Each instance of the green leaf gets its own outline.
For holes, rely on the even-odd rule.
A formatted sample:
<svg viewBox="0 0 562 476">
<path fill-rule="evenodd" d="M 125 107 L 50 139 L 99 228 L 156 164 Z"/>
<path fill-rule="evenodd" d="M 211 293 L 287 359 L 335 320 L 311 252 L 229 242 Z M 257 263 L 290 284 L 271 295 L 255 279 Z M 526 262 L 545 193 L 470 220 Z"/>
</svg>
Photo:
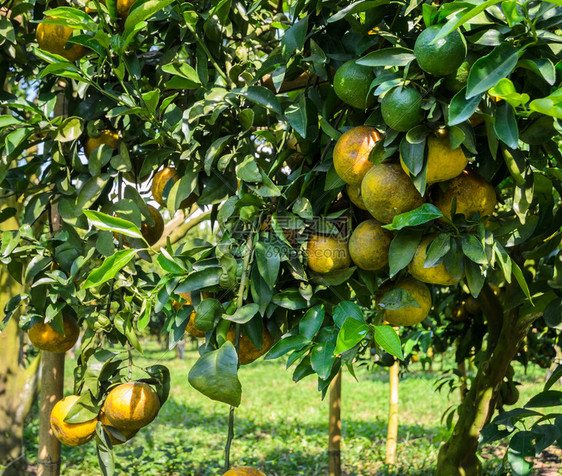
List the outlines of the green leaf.
<svg viewBox="0 0 562 476">
<path fill-rule="evenodd" d="M 413 50 L 396 46 L 394 47 L 381 49 L 368 54 L 356 61 L 357 64 L 371 67 L 388 66 L 396 66 L 398 67 L 407 65 L 415 59 L 415 56 Z"/>
<path fill-rule="evenodd" d="M 383 309 L 388 310 L 396 310 L 411 307 L 419 308 L 420 306 L 414 297 L 407 291 L 403 289 L 399 288 L 395 288 L 385 293 L 383 297 L 377 302 L 377 306 Z"/>
<path fill-rule="evenodd" d="M 369 327 L 365 324 L 353 318 L 347 318 L 344 322 L 338 334 L 336 345 L 334 352 L 335 356 L 341 354 L 352 348 L 369 335 Z"/>
<path fill-rule="evenodd" d="M 389 273 L 391 278 L 395 276 L 398 272 L 406 267 L 410 263 L 421 240 L 423 233 L 421 230 L 402 230 L 395 235 L 390 245 L 389 254 Z"/>
<path fill-rule="evenodd" d="M 442 259 L 449 251 L 451 247 L 451 240 L 450 236 L 444 233 L 441 233 L 431 242 L 427 249 L 426 253 L 426 257 L 424 263 L 424 267 L 427 268 L 433 267 L 440 263 Z"/>
<path fill-rule="evenodd" d="M 527 461 L 525 458 L 534 457 L 535 455 L 533 440 L 534 436 L 532 432 L 528 431 L 522 431 L 515 433 L 510 442 L 507 454 L 507 458 L 514 476 L 526 476 L 531 474 L 533 463 Z"/>
<path fill-rule="evenodd" d="M 302 335 L 292 335 L 284 338 L 278 341 L 270 350 L 265 356 L 265 360 L 275 359 L 282 356 L 291 351 L 296 350 L 301 350 L 305 346 L 310 343 L 309 339 Z"/>
<path fill-rule="evenodd" d="M 384 325 L 375 326 L 374 338 L 377 344 L 386 351 L 397 358 L 403 360 L 404 358 L 399 337 L 395 330 L 392 327 Z"/>
<path fill-rule="evenodd" d="M 350 317 L 362 323 L 365 323 L 365 317 L 362 310 L 358 305 L 353 302 L 349 301 L 343 301 L 337 305 L 333 312 L 333 318 L 334 322 L 337 326 L 341 328 L 348 317 Z"/>
<path fill-rule="evenodd" d="M 498 138 L 502 141 L 509 147 L 516 150 L 518 146 L 519 134 L 517 123 L 512 106 L 506 102 L 503 102 L 497 107 L 494 126 L 494 129 Z"/>
<path fill-rule="evenodd" d="M 333 341 L 318 343 L 311 351 L 310 356 L 310 361 L 312 369 L 316 372 L 321 379 L 326 379 L 330 376 L 333 365 L 335 361 L 334 351 L 337 344 Z"/>
<path fill-rule="evenodd" d="M 281 116 L 284 113 L 276 96 L 267 88 L 259 86 L 251 86 L 245 88 L 232 90 L 235 93 L 245 97 L 255 103 L 263 106 Z"/>
<path fill-rule="evenodd" d="M 113 476 L 115 473 L 115 469 L 114 454 L 110 438 L 100 421 L 98 421 L 96 429 L 96 449 L 99 466 L 102 476 Z"/>
<path fill-rule="evenodd" d="M 514 70 L 518 60 L 520 50 L 506 43 L 504 43 L 494 48 L 492 52 L 476 61 L 472 66 L 469 73 L 467 82 L 466 99 L 470 99 L 479 96 L 495 86 L 501 79 L 505 78 Z"/>
<path fill-rule="evenodd" d="M 168 5 L 174 2 L 172 0 L 148 0 L 139 4 L 134 8 L 130 10 L 125 22 L 124 29 L 122 36 L 125 40 L 126 45 L 131 41 L 133 36 L 144 27 L 143 22 L 159 11 L 164 9 Z M 141 29 L 138 25 L 142 25 Z"/>
<path fill-rule="evenodd" d="M 511 283 L 512 269 L 512 262 L 511 258 L 507 252 L 504 248 L 500 243 L 496 241 L 493 246 L 494 253 L 502 269 L 505 278 L 508 283 Z"/>
<path fill-rule="evenodd" d="M 307 128 L 307 114 L 306 99 L 305 95 L 301 95 L 299 99 L 298 103 L 291 103 L 285 110 L 285 116 L 289 124 L 302 138 L 306 138 Z"/>
<path fill-rule="evenodd" d="M 536 408 L 558 406 L 562 406 L 562 391 L 547 390 L 540 393 L 532 397 L 524 406 L 526 408 Z"/>
<path fill-rule="evenodd" d="M 521 269 L 515 261 L 511 258 L 511 265 L 513 274 L 515 277 L 523 292 L 531 304 L 534 304 L 527 284 Z"/>
<path fill-rule="evenodd" d="M 387 5 L 390 3 L 394 3 L 387 0 L 360 0 L 355 2 L 340 10 L 335 14 L 328 19 L 328 23 L 336 22 L 344 18 L 348 15 L 355 13 L 363 12 L 376 7 L 380 5 Z"/>
<path fill-rule="evenodd" d="M 230 315 L 226 314 L 223 314 L 222 317 L 227 320 L 240 324 L 244 324 L 248 322 L 258 313 L 259 309 L 259 305 L 255 303 L 251 303 L 243 306 L 236 310 L 234 314 Z"/>
<path fill-rule="evenodd" d="M 454 96 L 449 105 L 448 118 L 448 125 L 451 126 L 456 125 L 468 120 L 475 112 L 481 100 L 481 94 L 467 100 L 465 96 L 466 94 L 466 86 Z"/>
<path fill-rule="evenodd" d="M 562 119 L 562 88 L 557 90 L 547 97 L 533 100 L 529 105 L 530 109 L 539 113 L 559 119 Z"/>
<path fill-rule="evenodd" d="M 236 174 L 239 179 L 248 182 L 258 183 L 262 181 L 262 176 L 258 166 L 255 159 L 252 155 L 247 155 L 243 161 L 236 166 Z"/>
<path fill-rule="evenodd" d="M 278 247 L 268 242 L 261 242 L 256 243 L 255 249 L 255 253 L 258 269 L 261 276 L 272 290 L 274 286 L 280 269 L 280 257 Z"/>
<path fill-rule="evenodd" d="M 488 260 L 484 248 L 484 246 L 477 236 L 470 234 L 463 234 L 461 238 L 462 251 L 467 257 L 475 263 L 480 264 L 487 264 Z"/>
<path fill-rule="evenodd" d="M 96 287 L 115 277 L 118 272 L 134 257 L 138 250 L 132 249 L 128 249 L 126 250 L 119 250 L 111 256 L 105 259 L 101 266 L 91 271 L 81 288 L 83 290 L 92 287 Z"/>
<path fill-rule="evenodd" d="M 517 66 L 528 69 L 528 70 L 532 71 L 547 82 L 551 86 L 555 84 L 556 78 L 556 70 L 554 65 L 550 59 L 546 58 L 535 58 L 533 59 L 524 59 L 520 60 Z"/>
<path fill-rule="evenodd" d="M 516 91 L 515 87 L 510 79 L 504 78 L 499 81 L 493 88 L 489 90 L 489 94 L 497 98 L 506 100 L 505 101 L 513 107 L 516 108 L 527 103 L 530 99 L 529 95 L 525 93 L 521 94 Z"/>
<path fill-rule="evenodd" d="M 64 422 L 74 424 L 87 422 L 97 418 L 100 409 L 100 405 L 94 403 L 92 395 L 90 392 L 84 392 L 79 398 L 70 408 L 64 419 Z"/>
<path fill-rule="evenodd" d="M 485 276 L 480 266 L 471 260 L 465 260 L 465 268 L 466 276 L 468 287 L 473 297 L 477 298 L 485 282 Z"/>
<path fill-rule="evenodd" d="M 134 238 L 144 239 L 140 231 L 137 226 L 130 222 L 121 218 L 108 215 L 101 212 L 90 210 L 84 210 L 83 212 L 86 216 L 92 225 L 102 230 L 110 231 Z"/>
<path fill-rule="evenodd" d="M 383 228 L 390 230 L 400 230 L 406 227 L 420 225 L 441 217 L 443 216 L 442 212 L 433 204 L 425 203 L 416 209 L 401 214 L 394 217 L 392 223 L 387 225 L 383 225 Z"/>
<path fill-rule="evenodd" d="M 413 142 L 413 143 L 408 140 L 408 134 L 403 137 L 400 143 L 399 149 L 400 151 L 400 156 L 406 167 L 413 175 L 417 175 L 422 171 L 424 164 L 424 153 L 426 142 L 425 136 L 421 141 Z"/>
<path fill-rule="evenodd" d="M 172 63 L 168 63 L 161 68 L 163 72 L 170 74 L 174 77 L 166 83 L 166 87 L 172 89 L 197 89 L 201 87 L 201 83 L 198 75 L 195 69 L 187 63 L 181 63 L 176 62 Z M 158 93 L 158 90 L 152 92 Z"/>
<path fill-rule="evenodd" d="M 284 58 L 288 58 L 295 52 L 303 49 L 308 29 L 308 16 L 305 16 L 294 23 L 290 28 L 286 30 L 281 40 L 281 50 Z"/>
<path fill-rule="evenodd" d="M 551 328 L 562 329 L 562 298 L 557 298 L 550 302 L 544 310 L 543 317 L 546 324 Z"/>
<path fill-rule="evenodd" d="M 188 378 L 189 383 L 197 390 L 212 400 L 223 402 L 237 408 L 240 404 L 242 391 L 242 387 L 237 375 L 238 363 L 238 357 L 233 344 L 227 341 L 217 350 L 209 352 L 201 356 L 189 371 Z"/>
<path fill-rule="evenodd" d="M 177 294 L 188 292 L 199 291 L 204 288 L 215 286 L 219 284 L 219 280 L 222 273 L 221 267 L 211 267 L 198 271 L 194 271 L 188 276 L 176 287 L 175 292 Z"/>
<path fill-rule="evenodd" d="M 82 210 L 89 208 L 101 195 L 105 187 L 112 178 L 107 174 L 103 174 L 91 178 L 84 183 L 81 188 L 76 199 L 75 210 L 78 214 Z"/>
<path fill-rule="evenodd" d="M 321 328 L 324 321 L 325 314 L 323 305 L 317 305 L 307 310 L 307 311 L 302 318 L 299 323 L 299 334 L 305 336 L 307 339 L 312 340 L 316 334 Z"/>
<path fill-rule="evenodd" d="M 562 364 L 559 364 L 555 370 L 552 373 L 548 379 L 544 386 L 544 391 L 548 391 L 555 383 L 557 383 L 560 378 L 562 378 Z"/>
<path fill-rule="evenodd" d="M 67 142 L 75 140 L 79 138 L 83 131 L 84 125 L 83 119 L 79 117 L 69 117 L 64 119 L 57 129 L 57 132 L 55 136 L 55 140 L 59 142 Z"/>
<path fill-rule="evenodd" d="M 201 301 L 197 307 L 194 319 L 194 323 L 197 328 L 202 331 L 212 331 L 216 326 L 220 320 L 224 311 L 220 301 L 214 298 L 208 298 Z"/>
</svg>

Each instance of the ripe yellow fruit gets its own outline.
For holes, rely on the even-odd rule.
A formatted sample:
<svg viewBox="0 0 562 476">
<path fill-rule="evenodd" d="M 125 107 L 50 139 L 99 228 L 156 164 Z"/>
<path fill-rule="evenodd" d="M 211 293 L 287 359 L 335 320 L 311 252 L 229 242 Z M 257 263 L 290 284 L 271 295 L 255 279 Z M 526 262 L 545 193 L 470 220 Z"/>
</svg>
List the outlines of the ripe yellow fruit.
<svg viewBox="0 0 562 476">
<path fill-rule="evenodd" d="M 165 168 L 156 173 L 152 181 L 151 190 L 154 200 L 162 206 L 166 208 L 169 194 L 173 186 L 180 178 L 174 167 L 165 167 Z M 181 202 L 179 208 L 182 209 L 188 208 L 194 203 L 198 197 L 195 193 L 192 193 Z"/>
<path fill-rule="evenodd" d="M 373 219 L 362 222 L 356 227 L 351 236 L 348 245 L 350 256 L 354 263 L 361 269 L 374 271 L 380 269 L 388 264 L 389 247 L 392 240 L 392 234 L 388 231 L 382 228 L 380 223 Z"/>
<path fill-rule="evenodd" d="M 195 322 L 196 311 L 194 309 L 190 315 L 189 321 L 186 327 L 186 332 L 192 336 L 196 338 L 200 338 L 205 337 L 205 332 L 201 330 L 196 327 Z M 179 296 L 183 298 L 187 302 L 181 303 L 174 300 L 173 307 L 177 312 L 183 305 L 192 305 L 191 292 L 186 292 L 184 293 L 179 293 Z"/>
<path fill-rule="evenodd" d="M 148 205 L 149 210 L 154 221 L 154 225 L 148 225 L 148 223 L 142 222 L 140 231 L 143 236 L 149 245 L 155 244 L 161 237 L 163 233 L 164 229 L 164 222 L 162 217 L 158 210 L 152 206 Z"/>
<path fill-rule="evenodd" d="M 245 467 L 234 468 L 227 471 L 223 476 L 267 476 L 263 472 L 257 469 L 252 467 L 244 466 Z"/>
<path fill-rule="evenodd" d="M 427 183 L 432 183 L 445 181 L 456 177 L 462 173 L 468 162 L 468 160 L 461 147 L 451 150 L 449 136 L 445 131 L 441 131 L 436 135 L 430 135 L 428 138 L 428 153 L 426 177 Z M 401 157 L 400 160 L 404 172 L 409 173 Z"/>
<path fill-rule="evenodd" d="M 338 175 L 344 182 L 354 185 L 359 185 L 368 171 L 373 167 L 373 163 L 369 161 L 370 152 L 381 137 L 377 130 L 371 127 L 365 126 L 359 126 L 345 132 L 339 139 L 335 146 L 333 154 L 333 161 L 335 170 Z"/>
<path fill-rule="evenodd" d="M 307 245 L 308 267 L 313 271 L 319 273 L 327 273 L 332 271 L 349 267 L 351 262 L 348 247 L 346 242 L 332 236 L 316 235 L 312 235 L 309 240 Z"/>
<path fill-rule="evenodd" d="M 391 223 L 395 216 L 417 208 L 423 204 L 424 200 L 414 186 L 410 179 L 404 172 L 399 164 L 385 162 L 373 167 L 365 176 L 361 185 L 361 195 L 364 203 L 370 213 L 375 219 L 384 224 Z"/>
<path fill-rule="evenodd" d="M 495 208 L 497 201 L 494 187 L 476 172 L 465 171 L 453 180 L 452 179 L 444 193 L 438 186 L 433 195 L 433 202 L 438 209 L 447 217 L 451 220 L 451 208 L 453 203 L 453 199 L 456 199 L 456 214 L 462 214 L 467 218 L 479 212 L 481 218 L 491 216 Z"/>
<path fill-rule="evenodd" d="M 159 398 L 155 390 L 149 385 L 143 382 L 132 382 L 119 385 L 111 390 L 106 398 L 102 409 L 107 417 L 112 426 L 121 430 L 137 430 L 147 425 L 155 419 L 160 408 L 160 403 Z"/>
<path fill-rule="evenodd" d="M 73 29 L 65 26 L 46 23 L 40 23 L 37 27 L 36 32 L 36 36 L 39 48 L 48 52 L 59 55 L 70 61 L 75 61 L 83 57 L 86 53 L 87 49 L 80 45 L 73 45 L 68 48 L 65 47 L 68 39 L 72 36 Z"/>
<path fill-rule="evenodd" d="M 121 440 L 115 437 L 110 431 L 106 429 L 106 432 L 113 446 L 119 445 L 124 443 L 133 437 L 139 430 L 132 430 L 117 428 L 113 425 L 111 423 L 102 409 L 99 414 L 98 419 L 105 427 L 109 427 L 120 432 L 126 440 Z"/>
<path fill-rule="evenodd" d="M 264 324 L 262 336 L 263 341 L 261 349 L 258 349 L 253 343 L 247 335 L 241 334 L 239 341 L 238 357 L 240 365 L 246 365 L 253 362 L 260 357 L 269 351 L 273 345 L 273 338 L 267 329 Z M 234 326 L 231 326 L 228 330 L 226 338 L 235 346 L 236 331 Z"/>
<path fill-rule="evenodd" d="M 74 317 L 63 313 L 63 324 L 65 335 L 62 335 L 53 328 L 50 324 L 41 322 L 34 325 L 29 329 L 28 334 L 29 339 L 33 346 L 40 350 L 57 353 L 64 353 L 73 347 L 79 337 L 80 329 Z"/>
<path fill-rule="evenodd" d="M 367 210 L 365 205 L 361 196 L 361 185 L 353 185 L 347 184 L 346 189 L 348 197 L 353 204 L 359 208 L 363 210 Z"/>
<path fill-rule="evenodd" d="M 117 132 L 108 130 L 103 130 L 97 138 L 88 138 L 84 146 L 84 153 L 88 159 L 94 149 L 98 147 L 103 144 L 107 145 L 115 150 L 117 148 L 119 140 L 119 135 Z"/>
<path fill-rule="evenodd" d="M 119 17 L 124 19 L 128 16 L 130 8 L 136 0 L 117 0 L 117 12 Z"/>
<path fill-rule="evenodd" d="M 61 443 L 70 446 L 77 446 L 85 443 L 92 439 L 95 433 L 96 427 L 98 420 L 97 418 L 81 423 L 72 424 L 63 422 L 74 403 L 79 399 L 79 395 L 71 395 L 62 399 L 56 403 L 52 410 L 50 418 L 50 425 L 54 434 Z"/>
<path fill-rule="evenodd" d="M 424 267 L 425 260 L 428 247 L 437 235 L 432 234 L 424 237 L 421 241 L 416 250 L 413 258 L 407 267 L 412 276 L 420 281 L 427 283 L 445 285 L 451 285 L 456 284 L 459 280 L 455 279 L 447 270 L 443 262 L 440 263 L 435 266 L 427 268 Z"/>
<path fill-rule="evenodd" d="M 432 303 L 431 293 L 426 285 L 419 281 L 411 277 L 407 277 L 392 287 L 385 290 L 381 296 L 381 299 L 389 292 L 394 289 L 402 289 L 406 291 L 416 300 L 419 307 L 411 306 L 398 309 L 384 311 L 383 319 L 394 326 L 408 326 L 415 325 L 424 320 L 429 313 Z"/>
</svg>

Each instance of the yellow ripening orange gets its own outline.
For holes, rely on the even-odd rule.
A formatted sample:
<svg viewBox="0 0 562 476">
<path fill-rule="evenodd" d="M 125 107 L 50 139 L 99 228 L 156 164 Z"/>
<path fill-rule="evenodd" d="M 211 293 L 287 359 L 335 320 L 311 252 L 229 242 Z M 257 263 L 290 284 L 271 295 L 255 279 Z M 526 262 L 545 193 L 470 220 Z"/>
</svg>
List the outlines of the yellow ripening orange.
<svg viewBox="0 0 562 476">
<path fill-rule="evenodd" d="M 37 27 L 36 32 L 36 36 L 39 48 L 53 54 L 59 55 L 70 61 L 75 61 L 81 58 L 87 53 L 87 49 L 80 45 L 73 45 L 66 49 L 67 40 L 71 37 L 74 30 L 66 26 L 47 23 L 40 23 Z"/>
<path fill-rule="evenodd" d="M 73 347 L 79 337 L 80 329 L 74 317 L 67 314 L 63 314 L 63 323 L 65 335 L 63 336 L 50 325 L 51 324 L 40 322 L 34 325 L 28 330 L 28 337 L 33 346 L 40 350 L 56 353 L 64 353 Z"/>
<path fill-rule="evenodd" d="M 358 126 L 347 131 L 340 137 L 335 146 L 333 154 L 333 162 L 335 170 L 338 175 L 344 182 L 354 185 L 359 185 L 368 171 L 373 167 L 373 163 L 369 161 L 369 156 L 372 150 L 381 137 L 375 128 L 367 126 Z"/>
<path fill-rule="evenodd" d="M 370 219 L 359 224 L 353 231 L 348 244 L 349 252 L 352 260 L 361 269 L 373 271 L 379 270 L 388 264 L 389 256 L 389 249 L 392 239 L 392 234 L 387 230 L 382 228 L 381 224 L 374 219 Z"/>
<path fill-rule="evenodd" d="M 174 185 L 180 178 L 175 168 L 171 167 L 165 167 L 165 168 L 157 172 L 152 180 L 151 191 L 154 200 L 162 206 L 166 207 L 170 191 Z M 188 208 L 195 203 L 198 197 L 195 192 L 193 192 L 181 202 L 179 208 L 182 209 Z"/>
<path fill-rule="evenodd" d="M 133 430 L 122 428 L 118 428 L 111 424 L 109 420 L 102 409 L 99 414 L 98 419 L 103 425 L 109 438 L 113 446 L 119 445 L 124 443 L 133 437 L 139 430 Z M 114 434 L 109 430 L 116 430 L 121 433 L 125 440 L 121 440 L 114 436 Z M 109 427 L 110 429 L 105 428 L 105 427 Z"/>
<path fill-rule="evenodd" d="M 493 186 L 477 173 L 472 171 L 465 170 L 462 174 L 452 180 L 444 192 L 438 186 L 432 195 L 432 200 L 435 206 L 447 217 L 451 220 L 451 209 L 454 198 L 456 201 L 456 214 L 462 214 L 467 218 L 479 212 L 481 218 L 488 217 L 492 215 L 497 202 L 496 194 Z"/>
<path fill-rule="evenodd" d="M 154 225 L 150 225 L 145 221 L 142 222 L 140 231 L 143 236 L 149 245 L 155 244 L 161 237 L 163 233 L 164 229 L 164 222 L 162 217 L 158 210 L 154 207 L 148 205 L 149 210 L 154 221 Z"/>
<path fill-rule="evenodd" d="M 375 166 L 368 171 L 363 180 L 361 186 L 361 194 L 363 201 L 369 212 L 376 220 L 384 224 L 388 224 L 392 222 L 393 218 L 398 215 L 412 210 L 422 205 L 424 200 L 411 181 L 399 164 L 384 162 Z"/>
<path fill-rule="evenodd" d="M 131 382 L 119 385 L 110 391 L 105 400 L 102 409 L 113 427 L 123 430 L 137 430 L 151 423 L 156 417 L 160 408 L 160 400 L 155 390 L 149 385 L 143 382 Z"/>
<path fill-rule="evenodd" d="M 73 424 L 64 422 L 65 419 L 74 403 L 79 399 L 79 395 L 70 395 L 58 401 L 53 408 L 50 417 L 50 425 L 54 434 L 61 443 L 70 446 L 76 446 L 84 444 L 93 438 L 98 420 L 97 418 L 85 422 Z"/>
<path fill-rule="evenodd" d="M 103 130 L 98 137 L 94 138 L 88 138 L 84 146 L 84 153 L 88 159 L 94 149 L 98 147 L 103 144 L 107 145 L 115 150 L 117 148 L 119 140 L 119 136 L 118 132 L 107 130 Z"/>
<path fill-rule="evenodd" d="M 401 289 L 407 291 L 412 298 L 416 300 L 418 307 L 414 305 L 409 306 L 398 309 L 389 309 L 384 311 L 383 319 L 393 326 L 410 326 L 415 325 L 424 320 L 429 313 L 432 303 L 431 293 L 425 284 L 411 277 L 407 277 L 396 284 L 383 290 L 380 297 L 381 299 L 389 292 L 394 289 Z"/>
<path fill-rule="evenodd" d="M 415 252 L 413 259 L 408 265 L 408 269 L 411 275 L 418 280 L 427 283 L 445 285 L 452 285 L 458 283 L 459 280 L 454 278 L 448 271 L 443 262 L 431 267 L 424 267 L 426 257 L 427 249 L 431 243 L 436 238 L 437 234 L 431 234 L 422 238 L 422 239 Z"/>
<path fill-rule="evenodd" d="M 258 349 L 247 335 L 241 334 L 239 341 L 238 357 L 240 365 L 245 365 L 251 363 L 269 351 L 273 345 L 273 338 L 267 329 L 264 324 L 262 336 L 263 341 L 261 349 Z M 231 326 L 227 333 L 226 339 L 235 345 L 236 331 L 235 326 Z"/>
<path fill-rule="evenodd" d="M 313 271 L 319 273 L 327 273 L 336 270 L 350 267 L 351 262 L 347 243 L 339 238 L 332 236 L 319 235 L 313 234 L 308 241 L 306 252 L 308 259 L 308 267 Z"/>
</svg>

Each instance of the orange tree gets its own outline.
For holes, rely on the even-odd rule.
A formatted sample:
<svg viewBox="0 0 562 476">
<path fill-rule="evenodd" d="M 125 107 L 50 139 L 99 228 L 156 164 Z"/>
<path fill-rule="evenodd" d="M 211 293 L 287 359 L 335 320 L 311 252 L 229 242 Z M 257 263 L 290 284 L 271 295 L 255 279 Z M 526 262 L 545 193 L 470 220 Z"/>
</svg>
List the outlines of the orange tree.
<svg viewBox="0 0 562 476">
<path fill-rule="evenodd" d="M 130 378 L 134 350 L 141 350 L 138 337 L 156 313 L 163 313 L 172 348 L 190 323 L 206 334 L 200 358 L 188 374 L 192 386 L 212 399 L 238 407 L 242 393 L 237 367 L 269 351 L 268 359 L 287 355 L 295 381 L 314 374 L 323 395 L 343 363 L 353 372 L 353 361 L 371 346 L 403 359 L 399 335 L 387 324 L 415 326 L 402 329 L 405 353 L 436 335 L 440 344 L 462 338 L 458 358 L 471 354 L 479 369 L 459 410 L 454 430 L 439 454 L 438 474 L 475 474 L 480 470 L 476 454 L 480 430 L 492 420 L 511 361 L 522 352 L 533 358 L 545 335 L 545 349 L 557 343 L 560 324 L 561 158 L 560 25 L 560 2 L 526 1 L 447 2 L 370 0 L 354 2 L 300 0 L 292 2 L 209 0 L 194 3 L 172 0 L 38 2 L 9 2 L 2 12 L 1 175 L 3 197 L 16 196 L 22 205 L 19 230 L 2 234 L 2 258 L 11 274 L 29 288 L 8 303 L 7 317 L 23 305 L 20 324 L 25 330 L 43 321 L 64 334 L 63 315 L 77 319 L 84 331 L 73 387 L 79 399 L 64 417 L 67 423 L 79 424 L 97 419 L 108 392 Z M 208 213 L 217 240 L 177 246 L 172 239 L 151 250 L 162 233 L 162 218 L 194 204 Z M 522 436 L 513 436 L 511 466 L 525 469 L 525 459 L 554 441 L 562 430 L 560 418 L 549 416 Z M 442 326 L 442 319 L 455 313 L 468 291 L 477 300 L 474 317 L 460 325 Z M 165 367 L 149 367 L 144 383 L 155 385 L 162 405 L 170 387 Z M 523 409 L 486 432 L 488 439 L 513 432 L 516 420 L 533 414 Z M 97 424 L 100 464 L 111 470 L 111 440 Z M 561 396 L 548 387 L 530 406 L 548 405 Z M 107 341 L 124 344 L 126 353 L 106 350 Z M 16 214 L 15 207 L 2 210 L 2 220 Z"/>
</svg>

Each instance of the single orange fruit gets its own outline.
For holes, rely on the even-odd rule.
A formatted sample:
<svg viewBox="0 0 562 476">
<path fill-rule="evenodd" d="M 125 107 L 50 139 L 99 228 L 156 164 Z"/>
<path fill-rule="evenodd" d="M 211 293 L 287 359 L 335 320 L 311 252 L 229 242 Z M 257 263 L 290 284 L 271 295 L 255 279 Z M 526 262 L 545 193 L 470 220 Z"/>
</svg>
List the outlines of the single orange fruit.
<svg viewBox="0 0 562 476">
<path fill-rule="evenodd" d="M 173 186 L 180 178 L 177 173 L 175 168 L 171 167 L 166 167 L 155 174 L 152 183 L 151 190 L 154 200 L 162 206 L 166 208 L 169 194 Z M 197 195 L 193 192 L 180 203 L 180 209 L 190 208 L 197 199 Z"/>
<path fill-rule="evenodd" d="M 154 221 L 154 225 L 148 225 L 145 221 L 141 225 L 141 233 L 150 246 L 154 244 L 161 238 L 164 230 L 164 222 L 162 217 L 158 210 L 154 207 L 148 205 L 151 215 Z"/>
<path fill-rule="evenodd" d="M 113 446 L 119 445 L 124 443 L 133 437 L 139 430 L 133 430 L 121 428 L 117 428 L 113 426 L 107 417 L 102 409 L 99 414 L 98 419 L 103 425 L 106 432 Z M 118 439 L 115 435 L 115 430 L 120 433 L 119 437 L 123 436 L 123 439 Z"/>
<path fill-rule="evenodd" d="M 245 365 L 253 362 L 267 352 L 273 345 L 273 338 L 265 326 L 264 325 L 262 335 L 263 341 L 261 349 L 258 349 L 246 334 L 241 333 L 239 341 L 238 357 L 240 365 Z M 235 346 L 236 331 L 235 326 L 231 326 L 229 329 L 226 338 Z"/>
<path fill-rule="evenodd" d="M 111 390 L 106 398 L 102 409 L 111 425 L 121 430 L 137 430 L 147 425 L 155 419 L 160 408 L 160 400 L 155 390 L 149 385 L 143 382 L 131 382 L 119 385 Z"/>
<path fill-rule="evenodd" d="M 436 187 L 432 196 L 434 205 L 447 217 L 451 220 L 451 210 L 454 199 L 456 202 L 455 214 L 462 214 L 467 218 L 479 212 L 481 218 L 488 217 L 492 215 L 497 202 L 496 195 L 494 187 L 476 172 L 468 171 L 464 171 L 461 175 L 451 180 L 447 188 L 444 192 L 438 187 Z"/>
<path fill-rule="evenodd" d="M 415 252 L 413 259 L 408 265 L 408 269 L 411 275 L 418 280 L 423 282 L 432 284 L 449 285 L 456 284 L 459 280 L 454 278 L 448 271 L 443 262 L 431 267 L 424 267 L 426 257 L 427 249 L 432 241 L 436 238 L 437 234 L 431 234 L 422 238 L 422 239 Z"/>
<path fill-rule="evenodd" d="M 84 444 L 93 438 L 98 420 L 97 418 L 85 422 L 73 424 L 64 422 L 64 421 L 74 403 L 79 399 L 79 395 L 70 395 L 58 401 L 53 408 L 50 417 L 50 425 L 53 432 L 57 439 L 62 443 L 69 446 L 76 446 Z"/>
<path fill-rule="evenodd" d="M 94 138 L 88 138 L 84 146 L 84 153 L 88 159 L 94 149 L 98 147 L 103 144 L 107 145 L 115 150 L 117 148 L 119 140 L 119 135 L 117 132 L 108 130 L 103 130 L 98 137 Z"/>
<path fill-rule="evenodd" d="M 389 309 L 384 311 L 383 319 L 393 326 L 410 326 L 415 325 L 424 320 L 429 313 L 432 303 L 431 293 L 425 284 L 411 277 L 407 277 L 393 286 L 382 291 L 381 299 L 389 292 L 394 289 L 401 289 L 407 291 L 412 298 L 416 300 L 418 307 L 413 305 L 397 309 Z"/>
<path fill-rule="evenodd" d="M 361 185 L 353 185 L 347 184 L 346 187 L 347 194 L 349 199 L 354 205 L 363 210 L 367 210 L 362 198 L 361 193 Z"/>
<path fill-rule="evenodd" d="M 188 323 L 186 327 L 186 332 L 190 335 L 196 338 L 201 338 L 205 337 L 205 332 L 201 330 L 196 327 L 195 322 L 196 311 L 194 309 L 190 315 Z M 175 301 L 173 303 L 173 307 L 177 312 L 183 305 L 192 305 L 191 292 L 186 292 L 184 293 L 179 293 L 179 296 L 183 298 L 187 302 L 182 303 Z"/>
<path fill-rule="evenodd" d="M 347 131 L 340 137 L 335 146 L 333 154 L 333 161 L 335 170 L 338 175 L 344 182 L 354 185 L 359 185 L 368 171 L 372 168 L 374 164 L 368 160 L 371 151 L 381 137 L 377 130 L 372 127 L 364 126 L 358 126 Z"/>
<path fill-rule="evenodd" d="M 408 176 L 404 172 L 399 164 L 384 162 L 373 167 L 365 176 L 361 185 L 361 194 L 363 201 L 369 212 L 375 219 L 384 224 L 391 223 L 394 217 L 398 215 L 412 210 L 422 205 L 424 201 Z"/>
<path fill-rule="evenodd" d="M 59 55 L 70 61 L 75 61 L 83 57 L 86 53 L 87 49 L 80 45 L 73 45 L 66 49 L 67 40 L 72 36 L 74 29 L 65 26 L 46 23 L 40 23 L 37 27 L 36 32 L 36 36 L 39 48 L 53 54 Z"/>
<path fill-rule="evenodd" d="M 392 239 L 392 234 L 388 231 L 382 228 L 380 223 L 373 219 L 362 222 L 356 227 L 351 236 L 348 245 L 350 256 L 354 263 L 361 269 L 374 271 L 382 268 L 388 264 L 389 256 L 389 249 Z"/>
<path fill-rule="evenodd" d="M 67 314 L 63 314 L 63 323 L 65 335 L 63 336 L 50 325 L 51 324 L 40 322 L 34 325 L 29 329 L 28 334 L 29 339 L 33 346 L 40 350 L 57 353 L 64 353 L 73 347 L 79 337 L 80 329 L 74 317 Z"/>
<path fill-rule="evenodd" d="M 308 257 L 308 267 L 313 271 L 319 273 L 326 273 L 340 269 L 348 268 L 351 264 L 348 246 L 346 242 L 336 237 L 320 235 L 312 235 L 308 241 L 306 253 Z"/>
<path fill-rule="evenodd" d="M 223 476 L 267 476 L 263 472 L 257 469 L 252 467 L 244 466 L 245 467 L 234 468 L 227 471 Z"/>
</svg>

